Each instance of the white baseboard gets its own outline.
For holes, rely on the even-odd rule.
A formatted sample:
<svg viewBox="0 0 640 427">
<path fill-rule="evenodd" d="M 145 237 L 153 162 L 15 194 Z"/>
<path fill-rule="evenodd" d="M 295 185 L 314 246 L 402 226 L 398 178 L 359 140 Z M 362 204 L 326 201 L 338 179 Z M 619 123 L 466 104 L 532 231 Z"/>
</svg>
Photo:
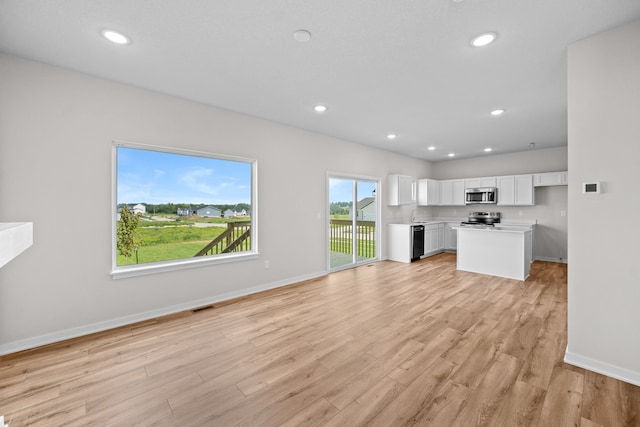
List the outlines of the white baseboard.
<svg viewBox="0 0 640 427">
<path fill-rule="evenodd" d="M 84 326 L 58 331 L 0 345 L 0 356 L 66 340 L 131 324 L 204 306 L 276 288 L 324 276 L 327 272 L 318 272 L 310 274 L 286 279 L 236 291 L 191 301 L 167 307 L 99 322 Z"/>
<path fill-rule="evenodd" d="M 614 378 L 640 387 L 640 372 L 636 372 L 587 357 L 572 353 L 567 350 L 565 352 L 564 362 L 585 369 Z"/>
<path fill-rule="evenodd" d="M 568 260 L 567 258 L 547 257 L 537 256 L 533 259 L 535 260 L 552 262 L 568 264 Z"/>
</svg>

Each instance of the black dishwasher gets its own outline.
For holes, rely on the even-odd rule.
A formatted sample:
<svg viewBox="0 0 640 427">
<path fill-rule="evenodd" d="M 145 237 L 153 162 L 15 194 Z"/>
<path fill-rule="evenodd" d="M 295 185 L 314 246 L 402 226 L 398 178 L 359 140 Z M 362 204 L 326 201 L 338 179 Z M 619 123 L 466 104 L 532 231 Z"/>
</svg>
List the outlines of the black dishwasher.
<svg viewBox="0 0 640 427">
<path fill-rule="evenodd" d="M 424 225 L 412 225 L 412 256 L 411 261 L 419 260 L 421 256 L 424 255 L 424 249 L 425 229 Z"/>
</svg>

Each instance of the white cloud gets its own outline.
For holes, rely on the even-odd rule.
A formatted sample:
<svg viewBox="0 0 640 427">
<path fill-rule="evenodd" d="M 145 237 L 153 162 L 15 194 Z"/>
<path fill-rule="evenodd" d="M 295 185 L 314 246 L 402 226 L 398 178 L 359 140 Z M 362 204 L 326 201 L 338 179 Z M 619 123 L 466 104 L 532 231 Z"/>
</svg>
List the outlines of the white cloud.
<svg viewBox="0 0 640 427">
<path fill-rule="evenodd" d="M 209 195 L 216 196 L 219 194 L 220 185 L 211 184 L 215 181 L 214 176 L 215 170 L 213 169 L 198 168 L 183 174 L 180 176 L 179 180 L 191 190 Z"/>
</svg>

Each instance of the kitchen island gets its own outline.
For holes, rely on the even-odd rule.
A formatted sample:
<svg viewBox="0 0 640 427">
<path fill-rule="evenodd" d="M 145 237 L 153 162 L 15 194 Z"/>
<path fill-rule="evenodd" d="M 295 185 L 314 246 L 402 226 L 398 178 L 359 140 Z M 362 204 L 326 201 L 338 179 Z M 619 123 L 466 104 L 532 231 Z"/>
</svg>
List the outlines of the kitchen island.
<svg viewBox="0 0 640 427">
<path fill-rule="evenodd" d="M 532 231 L 530 227 L 516 227 L 474 228 L 473 227 L 456 227 L 457 231 L 457 269 L 467 271 L 509 278 L 524 281 L 529 275 L 530 266 L 532 259 Z"/>
</svg>

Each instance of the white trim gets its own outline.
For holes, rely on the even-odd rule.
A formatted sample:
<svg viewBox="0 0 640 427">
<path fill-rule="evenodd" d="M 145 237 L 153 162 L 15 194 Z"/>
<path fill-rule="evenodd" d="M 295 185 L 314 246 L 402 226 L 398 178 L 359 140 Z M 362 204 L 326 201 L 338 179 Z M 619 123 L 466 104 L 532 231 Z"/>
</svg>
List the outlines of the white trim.
<svg viewBox="0 0 640 427">
<path fill-rule="evenodd" d="M 112 170 L 111 174 L 112 188 L 111 200 L 112 214 L 111 228 L 112 254 L 111 277 L 115 279 L 145 275 L 224 263 L 254 259 L 259 256 L 258 233 L 258 168 L 256 159 L 206 152 L 145 144 L 119 140 L 112 140 Z M 251 164 L 251 251 L 229 254 L 192 258 L 185 258 L 152 263 L 127 266 L 117 266 L 117 151 L 119 147 L 138 149 L 166 153 L 204 157 L 219 160 L 226 160 Z"/>
<path fill-rule="evenodd" d="M 110 273 L 113 279 L 119 279 L 179 270 L 220 264 L 239 261 L 244 261 L 259 258 L 259 253 L 255 252 L 241 252 L 243 253 L 226 254 L 213 257 L 206 256 L 202 257 L 187 258 L 169 261 L 118 267 Z"/>
<path fill-rule="evenodd" d="M 66 340 L 129 325 L 140 322 L 200 307 L 281 287 L 324 276 L 327 272 L 314 273 L 259 285 L 253 287 L 209 297 L 135 314 L 82 326 L 45 334 L 0 345 L 0 356 Z"/>
<path fill-rule="evenodd" d="M 640 372 L 636 372 L 607 363 L 569 352 L 567 348 L 565 352 L 564 362 L 568 364 L 589 370 L 598 373 L 626 382 L 640 387 Z"/>
</svg>

